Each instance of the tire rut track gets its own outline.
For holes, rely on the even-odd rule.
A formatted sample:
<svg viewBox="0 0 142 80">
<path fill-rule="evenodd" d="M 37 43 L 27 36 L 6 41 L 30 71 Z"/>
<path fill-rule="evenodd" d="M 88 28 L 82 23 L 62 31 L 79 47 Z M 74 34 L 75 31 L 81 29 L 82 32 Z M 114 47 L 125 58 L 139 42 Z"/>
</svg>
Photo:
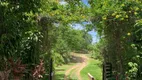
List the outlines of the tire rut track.
<svg viewBox="0 0 142 80">
<path fill-rule="evenodd" d="M 69 80 L 68 77 L 72 70 L 76 70 L 74 71 L 72 72 L 74 73 L 71 73 L 76 75 L 78 79 L 76 80 L 82 80 L 80 73 L 80 72 L 83 68 L 87 66 L 88 62 L 88 60 L 89 58 L 83 54 L 79 54 L 73 53 L 73 56 L 80 57 L 81 58 L 80 62 L 76 63 L 77 64 L 73 66 L 67 70 L 66 70 L 64 78 L 64 80 Z"/>
</svg>

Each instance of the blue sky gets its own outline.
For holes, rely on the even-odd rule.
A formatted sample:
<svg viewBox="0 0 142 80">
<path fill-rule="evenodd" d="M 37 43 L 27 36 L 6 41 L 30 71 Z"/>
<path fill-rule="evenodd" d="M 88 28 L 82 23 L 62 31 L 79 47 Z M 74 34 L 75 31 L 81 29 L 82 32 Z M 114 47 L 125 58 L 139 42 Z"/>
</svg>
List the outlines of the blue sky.
<svg viewBox="0 0 142 80">
<path fill-rule="evenodd" d="M 89 6 L 88 1 L 89 0 L 82 0 L 82 1 L 85 5 Z M 61 1 L 60 2 L 61 5 L 65 5 L 67 3 L 63 0 Z"/>
<path fill-rule="evenodd" d="M 93 40 L 92 43 L 95 43 L 99 41 L 99 37 L 98 39 L 97 34 L 94 30 L 95 29 L 92 30 L 88 32 L 92 37 Z M 85 27 L 80 24 L 75 24 L 71 26 L 74 27 L 72 28 L 79 30 L 83 30 L 84 28 Z"/>
<path fill-rule="evenodd" d="M 85 5 L 89 5 L 88 2 L 88 0 L 82 0 L 82 1 Z"/>
<path fill-rule="evenodd" d="M 95 43 L 99 41 L 99 39 L 96 32 L 93 30 L 88 32 L 92 37 L 93 39 L 92 43 Z"/>
</svg>

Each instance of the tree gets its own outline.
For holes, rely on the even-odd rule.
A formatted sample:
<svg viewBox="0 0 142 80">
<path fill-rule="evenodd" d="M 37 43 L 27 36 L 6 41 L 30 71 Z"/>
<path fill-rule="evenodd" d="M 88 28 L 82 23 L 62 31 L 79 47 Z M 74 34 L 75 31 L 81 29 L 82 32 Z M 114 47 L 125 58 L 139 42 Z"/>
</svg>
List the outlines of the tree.
<svg viewBox="0 0 142 80">
<path fill-rule="evenodd" d="M 66 0 L 67 4 L 65 5 L 60 4 L 60 1 L 56 0 L 49 1 L 45 0 L 30 0 L 26 1 L 22 0 L 18 1 L 8 0 L 3 0 L 1 1 L 0 2 L 0 11 L 1 9 L 0 16 L 0 52 L 1 50 L 0 57 L 0 70 L 4 70 L 6 65 L 9 58 L 12 58 L 15 63 L 16 58 L 17 60 L 19 57 L 22 62 L 20 63 L 26 64 L 25 75 L 23 79 L 29 80 L 33 79 L 32 74 L 32 72 L 36 66 L 40 63 L 40 59 L 43 58 L 44 60 L 44 67 L 46 67 L 46 71 L 45 75 L 43 79 L 47 77 L 45 77 L 49 72 L 49 63 L 54 53 L 57 53 L 58 57 L 60 55 L 65 59 L 69 58 L 68 57 L 66 54 L 71 50 L 76 50 L 74 49 L 78 48 L 77 50 L 81 49 L 83 45 L 83 44 L 87 45 L 89 44 L 91 39 L 88 34 L 84 34 L 83 31 L 73 29 L 68 26 L 71 22 L 71 24 L 75 22 L 81 22 L 88 19 L 86 12 L 87 12 L 88 8 L 83 5 L 82 2 L 78 1 L 72 1 Z M 63 27 L 57 27 L 59 26 L 54 24 L 60 24 L 58 25 Z M 12 77 L 12 75 L 9 76 Z"/>
<path fill-rule="evenodd" d="M 114 67 L 114 71 L 123 75 L 128 71 L 129 74 L 129 68 L 128 63 L 132 61 L 133 62 L 135 61 L 130 59 L 137 55 L 137 50 L 134 50 L 130 45 L 131 42 L 133 42 L 132 40 L 131 33 L 134 29 L 134 25 L 135 25 L 137 20 L 139 20 L 141 12 L 140 7 L 141 9 L 141 1 L 135 1 L 131 0 L 127 1 L 123 1 L 103 0 L 90 0 L 91 12 L 92 10 L 93 15 L 91 19 L 92 23 L 96 26 L 96 30 L 98 31 L 99 35 L 100 35 L 105 39 L 107 44 L 104 46 L 106 46 L 104 50 L 105 50 L 103 54 L 105 60 L 104 61 L 104 62 L 108 61 L 112 63 Z M 131 75 L 130 73 L 129 77 Z M 132 65 L 131 68 L 132 70 Z M 131 77 L 132 79 L 132 76 Z"/>
</svg>

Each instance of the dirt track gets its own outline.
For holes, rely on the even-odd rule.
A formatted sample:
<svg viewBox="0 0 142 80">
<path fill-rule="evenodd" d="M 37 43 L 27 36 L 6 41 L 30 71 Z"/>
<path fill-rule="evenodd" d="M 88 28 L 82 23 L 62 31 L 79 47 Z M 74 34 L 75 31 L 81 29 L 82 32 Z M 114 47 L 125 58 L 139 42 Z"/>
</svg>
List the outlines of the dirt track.
<svg viewBox="0 0 142 80">
<path fill-rule="evenodd" d="M 67 70 L 66 69 L 64 80 L 69 80 L 68 77 L 68 76 L 71 74 L 69 73 L 73 74 L 75 74 L 78 79 L 76 80 L 82 80 L 80 73 L 81 70 L 86 66 L 87 66 L 88 61 L 88 57 L 87 57 L 83 54 L 78 54 L 74 53 L 72 54 L 74 59 L 74 57 L 76 57 L 75 60 L 77 62 L 76 65 L 73 66 Z M 72 70 L 76 70 L 72 72 L 72 73 L 71 72 Z"/>
</svg>

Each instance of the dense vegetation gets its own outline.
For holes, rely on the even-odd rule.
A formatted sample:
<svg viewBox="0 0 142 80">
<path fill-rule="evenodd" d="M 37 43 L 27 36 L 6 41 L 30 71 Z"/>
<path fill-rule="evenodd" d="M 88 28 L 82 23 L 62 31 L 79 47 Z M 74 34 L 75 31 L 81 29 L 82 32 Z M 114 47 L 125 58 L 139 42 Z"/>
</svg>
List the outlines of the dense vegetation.
<svg viewBox="0 0 142 80">
<path fill-rule="evenodd" d="M 99 34 L 101 39 L 99 43 L 98 43 L 95 45 L 99 47 L 97 49 L 102 55 L 105 63 L 106 62 L 111 62 L 113 66 L 114 75 L 119 75 L 120 79 L 121 80 L 125 77 L 124 76 L 128 75 L 128 78 L 132 80 L 139 80 L 142 78 L 141 69 L 141 62 L 142 58 L 141 53 L 142 55 L 141 49 L 142 51 L 141 44 L 141 38 L 142 32 L 141 28 L 142 8 L 142 2 L 139 0 L 96 0 L 90 0 L 90 4 L 92 13 L 94 12 L 94 14 L 92 14 L 93 18 L 91 20 L 94 25 L 96 25 L 96 27 L 95 27 Z"/>
<path fill-rule="evenodd" d="M 55 64 L 53 67 L 70 61 L 70 51 L 82 51 L 87 50 L 91 52 L 95 52 L 100 59 L 104 62 L 108 61 L 113 64 L 113 69 L 114 75 L 118 75 L 123 76 L 127 74 L 130 80 L 140 80 L 142 77 L 142 63 L 141 65 L 142 59 L 142 0 L 89 0 L 86 6 L 82 1 L 78 0 L 66 0 L 62 1 L 56 0 L 26 0 L 28 1 L 22 0 L 0 0 L 0 71 L 7 71 L 7 73 L 10 68 L 11 72 L 10 75 L 6 74 L 10 78 L 28 80 L 36 79 L 40 77 L 44 80 L 49 76 L 50 68 L 49 70 L 50 63 L 52 58 Z M 100 41 L 95 44 L 96 45 L 91 45 L 92 39 L 88 32 L 94 28 L 100 37 Z M 77 23 L 84 24 L 83 22 L 88 22 L 91 24 L 86 25 L 83 30 L 77 30 L 72 27 L 72 25 Z M 40 70 L 37 73 L 37 67 Z"/>
<path fill-rule="evenodd" d="M 51 57 L 56 66 L 57 65 L 58 65 L 69 62 L 70 58 L 69 52 L 74 51 L 78 51 L 82 50 L 87 49 L 87 46 L 91 44 L 91 36 L 84 30 L 77 30 L 70 26 L 75 23 L 78 22 L 82 23 L 81 19 L 85 21 L 85 9 L 82 8 L 83 4 L 81 2 L 79 3 L 75 1 L 73 2 L 68 2 L 71 4 L 68 4 L 62 5 L 59 1 L 55 0 L 47 1 L 49 0 L 31 0 L 27 1 L 21 0 L 22 1 L 8 0 L 2 0 L 0 3 L 0 52 L 0 71 L 7 71 L 7 75 L 8 77 L 20 80 L 22 79 L 27 80 L 37 79 L 43 77 L 42 79 L 46 79 L 49 75 L 50 70 L 49 68 L 51 61 Z M 73 6 L 74 2 L 76 3 L 77 7 Z M 12 73 L 9 75 L 8 71 L 11 70 Z M 76 11 L 80 11 L 79 13 L 75 13 Z"/>
</svg>

